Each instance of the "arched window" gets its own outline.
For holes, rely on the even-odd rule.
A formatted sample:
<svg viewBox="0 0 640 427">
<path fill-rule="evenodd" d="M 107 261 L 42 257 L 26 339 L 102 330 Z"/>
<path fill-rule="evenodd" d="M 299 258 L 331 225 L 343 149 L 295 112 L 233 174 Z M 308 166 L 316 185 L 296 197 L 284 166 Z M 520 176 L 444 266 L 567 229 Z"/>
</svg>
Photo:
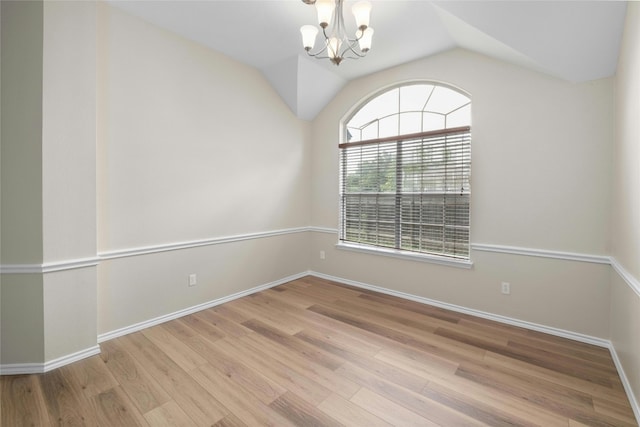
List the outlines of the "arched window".
<svg viewBox="0 0 640 427">
<path fill-rule="evenodd" d="M 343 132 L 345 142 L 340 144 L 340 240 L 342 246 L 357 248 L 372 248 L 395 254 L 406 252 L 433 255 L 439 258 L 469 260 L 469 220 L 471 149 L 471 100 L 466 94 L 449 86 L 433 83 L 410 83 L 384 91 L 360 105 L 344 123 Z"/>
</svg>

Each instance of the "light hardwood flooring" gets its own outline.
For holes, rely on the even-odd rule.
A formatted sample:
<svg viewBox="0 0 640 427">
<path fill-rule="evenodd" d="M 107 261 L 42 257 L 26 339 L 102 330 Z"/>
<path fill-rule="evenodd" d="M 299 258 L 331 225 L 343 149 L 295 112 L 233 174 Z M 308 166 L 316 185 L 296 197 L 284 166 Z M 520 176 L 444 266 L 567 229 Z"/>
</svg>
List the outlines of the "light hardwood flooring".
<svg viewBox="0 0 640 427">
<path fill-rule="evenodd" d="M 1 426 L 97 425 L 102 426 L 335 426 L 477 426 L 637 426 L 633 413 L 607 349 L 509 326 L 312 277 L 308 277 L 101 344 L 102 354 L 41 375 L 1 376 Z"/>
</svg>

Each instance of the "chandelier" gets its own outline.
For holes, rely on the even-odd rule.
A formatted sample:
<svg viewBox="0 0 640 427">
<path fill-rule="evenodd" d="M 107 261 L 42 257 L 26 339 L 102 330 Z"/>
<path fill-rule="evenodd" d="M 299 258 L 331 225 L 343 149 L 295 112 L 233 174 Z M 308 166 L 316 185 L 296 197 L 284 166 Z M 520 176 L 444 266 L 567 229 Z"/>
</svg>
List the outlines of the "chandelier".
<svg viewBox="0 0 640 427">
<path fill-rule="evenodd" d="M 369 25 L 371 5 L 368 1 L 361 1 L 355 4 L 352 9 L 356 22 L 357 29 L 355 33 L 355 38 L 348 37 L 344 23 L 343 10 L 343 0 L 301 0 L 305 3 L 311 5 L 315 4 L 317 10 L 318 22 L 325 40 L 322 49 L 314 53 L 312 52 L 318 31 L 318 27 L 311 25 L 305 25 L 301 27 L 303 46 L 308 55 L 318 58 L 328 59 L 337 66 L 344 59 L 357 59 L 365 56 L 370 49 L 374 31 Z M 331 24 L 330 32 L 328 29 Z"/>
</svg>

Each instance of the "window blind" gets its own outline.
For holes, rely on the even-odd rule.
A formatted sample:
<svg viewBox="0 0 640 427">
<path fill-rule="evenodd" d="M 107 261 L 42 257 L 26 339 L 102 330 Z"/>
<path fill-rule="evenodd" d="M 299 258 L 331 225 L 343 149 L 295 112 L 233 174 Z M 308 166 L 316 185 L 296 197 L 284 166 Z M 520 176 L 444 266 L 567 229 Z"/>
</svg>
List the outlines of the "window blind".
<svg viewBox="0 0 640 427">
<path fill-rule="evenodd" d="M 341 171 L 340 176 L 340 241 L 463 259 L 469 259 L 469 223 L 471 148 L 470 126 L 386 138 L 340 144 Z"/>
</svg>

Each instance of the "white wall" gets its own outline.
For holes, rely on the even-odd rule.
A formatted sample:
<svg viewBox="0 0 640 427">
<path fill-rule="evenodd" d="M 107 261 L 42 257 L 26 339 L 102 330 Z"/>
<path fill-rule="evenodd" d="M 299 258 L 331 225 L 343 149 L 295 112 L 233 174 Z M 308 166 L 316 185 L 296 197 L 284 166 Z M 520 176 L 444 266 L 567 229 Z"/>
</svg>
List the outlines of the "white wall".
<svg viewBox="0 0 640 427">
<path fill-rule="evenodd" d="M 617 272 L 612 273 L 611 324 L 611 338 L 626 374 L 634 391 L 636 402 L 640 401 L 640 126 L 638 122 L 640 115 L 640 3 L 628 2 L 625 28 L 616 77 L 616 135 L 614 147 L 612 238 L 612 256 L 619 265 L 618 270 L 626 271 L 626 280 Z"/>
<path fill-rule="evenodd" d="M 608 254 L 609 195 L 611 168 L 611 141 L 613 130 L 613 79 L 606 79 L 583 84 L 572 84 L 459 49 L 378 73 L 349 83 L 313 123 L 312 180 L 312 225 L 337 229 L 338 213 L 338 152 L 339 122 L 354 105 L 381 88 L 404 81 L 419 79 L 441 81 L 457 86 L 471 94 L 473 113 L 471 231 L 472 243 L 601 256 Z M 485 252 L 472 250 L 473 268 L 469 271 L 423 263 L 353 253 L 335 249 L 337 234 L 315 233 L 312 249 L 312 268 L 322 273 L 372 284 L 474 309 L 606 339 L 609 332 L 609 267 L 604 264 Z M 513 295 L 507 297 L 500 295 L 500 281 L 511 282 Z M 327 260 L 321 261 L 317 255 L 319 250 L 327 251 Z"/>
<path fill-rule="evenodd" d="M 113 253 L 139 248 L 155 249 L 166 244 L 187 243 L 308 226 L 309 219 L 309 157 L 310 123 L 298 120 L 257 70 L 105 5 L 100 7 L 98 40 L 98 245 L 100 254 L 110 258 L 99 266 L 99 330 L 102 334 L 308 270 L 306 232 L 122 258 Z M 189 273 L 198 274 L 198 284 L 194 289 L 186 286 Z"/>
</svg>

